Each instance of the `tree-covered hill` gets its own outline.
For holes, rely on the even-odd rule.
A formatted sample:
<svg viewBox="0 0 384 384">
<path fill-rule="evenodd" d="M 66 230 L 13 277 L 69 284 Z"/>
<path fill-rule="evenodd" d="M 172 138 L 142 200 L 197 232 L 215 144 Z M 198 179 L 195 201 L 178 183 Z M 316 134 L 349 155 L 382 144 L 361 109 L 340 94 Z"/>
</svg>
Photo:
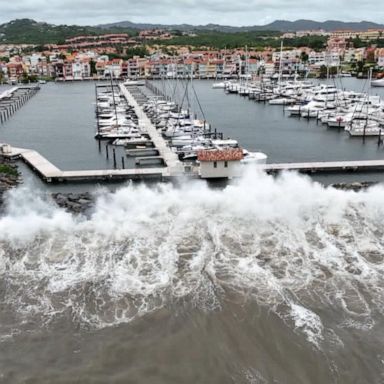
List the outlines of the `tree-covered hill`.
<svg viewBox="0 0 384 384">
<path fill-rule="evenodd" d="M 281 38 L 280 40 L 281 33 L 274 31 L 258 31 L 246 32 L 230 33 L 206 31 L 196 32 L 196 36 L 176 36 L 170 40 L 154 41 L 153 44 L 182 46 L 189 45 L 197 48 L 202 47 L 207 47 L 217 49 L 226 49 L 238 48 L 247 46 L 250 48 L 262 49 L 266 47 L 271 47 L 276 48 L 280 47 Z M 288 39 L 284 39 L 284 47 L 302 47 L 306 46 L 316 50 L 320 50 L 324 48 L 328 37 L 322 36 L 306 36 L 304 37 L 300 37 Z"/>
<path fill-rule="evenodd" d="M 67 38 L 82 35 L 92 35 L 112 33 L 128 33 L 131 35 L 136 35 L 137 31 L 132 29 L 112 27 L 108 29 L 98 27 L 70 25 L 54 25 L 42 22 L 37 22 L 30 19 L 17 19 L 4 24 L 0 25 L 0 43 L 31 44 L 36 44 L 38 45 L 50 43 L 58 43 L 62 42 Z"/>
</svg>

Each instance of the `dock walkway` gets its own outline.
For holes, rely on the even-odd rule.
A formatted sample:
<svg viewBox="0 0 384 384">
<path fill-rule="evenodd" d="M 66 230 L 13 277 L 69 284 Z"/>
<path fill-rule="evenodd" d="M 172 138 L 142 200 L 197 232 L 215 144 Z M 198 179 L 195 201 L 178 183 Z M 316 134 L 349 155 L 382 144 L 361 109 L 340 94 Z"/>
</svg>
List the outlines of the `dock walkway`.
<svg viewBox="0 0 384 384">
<path fill-rule="evenodd" d="M 377 171 L 384 170 L 384 160 L 361 160 L 357 161 L 343 161 L 321 162 L 293 163 L 285 163 L 267 164 L 263 166 L 263 170 L 269 173 L 272 173 L 284 171 L 295 171 L 303 173 L 315 173 L 353 171 L 357 172 L 361 171 Z"/>
<path fill-rule="evenodd" d="M 28 165 L 46 182 L 59 182 L 82 181 L 109 180 L 131 179 L 136 180 L 151 178 L 161 179 L 169 177 L 171 176 L 166 168 L 145 168 L 123 169 L 88 170 L 83 170 L 63 171 L 58 168 L 36 151 L 28 149 L 12 147 L 9 147 L 9 151 L 1 154 L 3 157 L 15 159 L 21 159 Z M 5 144 L 0 145 L 0 147 Z"/>
<path fill-rule="evenodd" d="M 184 175 L 193 177 L 197 177 L 195 173 L 189 175 L 185 172 L 175 173 L 171 173 L 168 167 L 121 169 L 89 170 L 84 170 L 62 171 L 37 152 L 33 150 L 13 147 L 6 145 L 7 150 L 3 151 L 4 144 L 0 144 L 0 156 L 15 159 L 21 159 L 31 167 L 41 178 L 47 182 L 93 181 L 98 180 L 118 180 L 129 179 L 138 180 L 150 178 L 162 180 L 171 179 L 175 177 Z M 311 162 L 305 163 L 286 163 L 266 164 L 259 167 L 267 173 L 275 173 L 283 171 L 295 171 L 303 173 L 357 172 L 371 172 L 384 170 L 384 160 L 364 160 L 360 161 Z"/>
<path fill-rule="evenodd" d="M 162 157 L 170 175 L 173 176 L 182 175 L 184 168 L 182 162 L 178 158 L 177 154 L 173 152 L 164 139 L 154 126 L 141 107 L 126 87 L 122 84 L 119 85 L 121 92 L 124 96 L 129 104 L 134 107 L 134 108 L 139 120 L 139 127 L 143 128 L 149 136 L 155 147 L 159 152 L 159 156 Z"/>
</svg>

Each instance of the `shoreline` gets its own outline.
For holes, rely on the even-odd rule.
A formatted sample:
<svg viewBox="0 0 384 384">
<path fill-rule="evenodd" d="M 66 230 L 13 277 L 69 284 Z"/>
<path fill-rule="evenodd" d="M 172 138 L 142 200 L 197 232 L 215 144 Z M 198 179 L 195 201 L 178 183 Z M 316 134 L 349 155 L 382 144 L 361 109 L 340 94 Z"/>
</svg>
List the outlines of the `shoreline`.
<svg viewBox="0 0 384 384">
<path fill-rule="evenodd" d="M 92 192 L 87 191 L 85 192 L 53 192 L 49 193 L 50 198 L 54 201 L 57 206 L 73 214 L 79 215 L 77 214 L 87 215 L 94 206 L 96 197 Z M 18 168 L 16 162 L 2 159 L 0 159 L 0 213 L 3 211 L 5 200 L 4 194 L 11 189 L 14 188 L 23 183 L 22 175 Z M 342 182 L 330 184 L 326 187 L 330 187 L 341 190 L 358 192 L 364 190 L 381 183 L 374 181 L 364 181 L 360 182 Z"/>
</svg>

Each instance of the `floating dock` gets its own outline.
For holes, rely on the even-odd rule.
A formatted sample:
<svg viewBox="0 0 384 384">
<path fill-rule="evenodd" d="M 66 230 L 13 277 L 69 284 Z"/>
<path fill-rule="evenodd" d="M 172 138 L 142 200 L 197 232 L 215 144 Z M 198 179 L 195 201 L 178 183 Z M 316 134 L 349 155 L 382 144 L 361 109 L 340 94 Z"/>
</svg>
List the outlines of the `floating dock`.
<svg viewBox="0 0 384 384">
<path fill-rule="evenodd" d="M 159 151 L 155 148 L 144 148 L 140 149 L 136 148 L 134 149 L 128 149 L 125 151 L 127 156 L 159 156 Z"/>
<path fill-rule="evenodd" d="M 37 86 L 29 87 L 31 86 L 19 86 L 8 89 L 0 94 L 0 125 L 6 121 L 20 108 L 34 95 L 35 95 L 40 88 Z"/>
</svg>

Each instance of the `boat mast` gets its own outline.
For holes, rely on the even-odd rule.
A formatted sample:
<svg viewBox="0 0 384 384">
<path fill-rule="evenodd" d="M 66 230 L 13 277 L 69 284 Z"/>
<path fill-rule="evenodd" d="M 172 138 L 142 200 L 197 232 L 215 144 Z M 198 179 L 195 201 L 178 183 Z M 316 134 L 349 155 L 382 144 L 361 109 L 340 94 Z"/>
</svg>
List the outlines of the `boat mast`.
<svg viewBox="0 0 384 384">
<path fill-rule="evenodd" d="M 245 85 L 247 88 L 248 84 L 249 67 L 249 63 L 248 50 L 247 45 L 245 46 L 246 50 L 246 55 L 245 59 L 246 59 L 245 67 L 245 71 L 246 73 L 245 72 L 246 80 Z"/>
<path fill-rule="evenodd" d="M 112 68 L 110 76 L 111 81 L 111 85 L 112 95 L 114 107 L 116 121 L 116 125 L 118 120 L 117 114 L 117 111 L 115 97 L 114 91 L 113 76 L 113 66 L 112 64 Z"/>
<path fill-rule="evenodd" d="M 280 53 L 279 64 L 279 71 L 278 82 L 279 92 L 280 90 L 281 85 L 282 69 L 282 60 L 283 44 L 283 38 L 281 41 Z"/>
</svg>

